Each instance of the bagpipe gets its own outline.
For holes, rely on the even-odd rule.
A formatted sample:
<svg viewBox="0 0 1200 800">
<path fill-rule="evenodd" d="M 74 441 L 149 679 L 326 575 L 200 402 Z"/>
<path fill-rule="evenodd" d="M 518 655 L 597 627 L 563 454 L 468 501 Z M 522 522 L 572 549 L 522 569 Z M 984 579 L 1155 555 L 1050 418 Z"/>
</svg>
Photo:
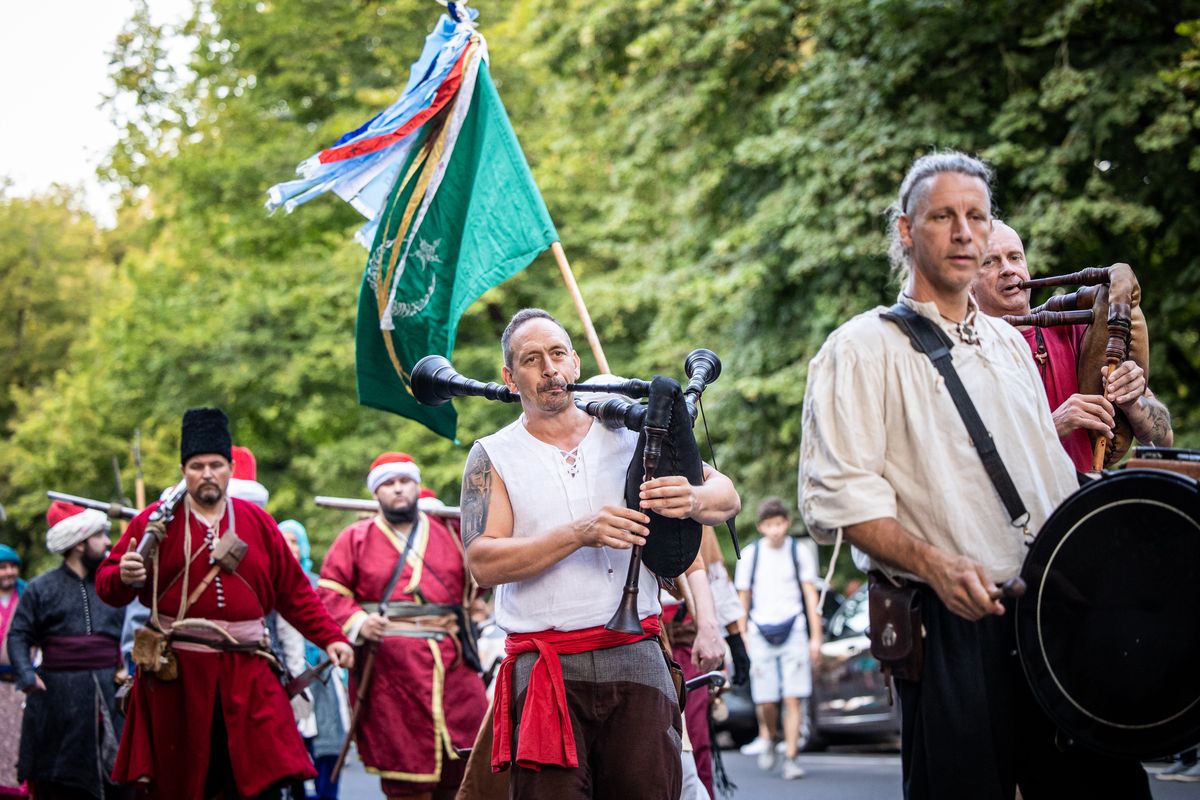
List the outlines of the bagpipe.
<svg viewBox="0 0 1200 800">
<path fill-rule="evenodd" d="M 575 400 L 575 405 L 614 431 L 624 428 L 640 433 L 637 448 L 626 471 L 625 501 L 629 508 L 639 509 L 640 484 L 656 477 L 683 475 L 694 485 L 703 484 L 703 465 L 692 427 L 697 416 L 701 395 L 721 374 L 721 362 L 714 352 L 699 348 L 688 355 L 683 365 L 688 382 L 685 388 L 671 378 L 657 376 L 651 381 L 632 379 L 609 384 L 568 384 L 565 390 L 618 396 Z M 650 534 L 644 546 L 633 545 L 621 602 L 606 627 L 611 630 L 635 634 L 643 632 L 637 612 L 638 581 L 642 564 L 662 578 L 673 578 L 683 573 L 694 561 L 700 549 L 703 528 L 696 520 L 667 518 L 650 511 Z M 411 373 L 411 393 L 421 404 L 437 406 L 459 396 L 477 396 L 500 402 L 520 403 L 520 396 L 499 383 L 485 383 L 461 376 L 446 358 L 432 354 L 418 361 Z M 646 404 L 633 401 L 645 398 Z"/>
<path fill-rule="evenodd" d="M 1007 315 L 1002 318 L 1013 325 L 1043 327 L 1079 324 L 1088 325 L 1081 342 L 1077 365 L 1078 390 L 1084 394 L 1104 394 L 1105 378 L 1101 370 L 1107 366 L 1109 373 L 1125 360 L 1133 360 L 1149 376 L 1149 345 L 1146 321 L 1140 305 L 1140 285 L 1128 264 L 1115 264 L 1109 267 L 1084 269 L 1070 274 L 1022 281 L 1019 285 L 1021 289 L 1057 286 L 1081 286 L 1077 291 L 1054 296 L 1027 315 Z M 1114 436 L 1111 442 L 1103 435 L 1089 430 L 1094 450 L 1093 469 L 1098 470 L 1115 465 L 1127 452 L 1133 441 L 1133 431 L 1128 419 L 1119 409 L 1114 409 Z"/>
</svg>

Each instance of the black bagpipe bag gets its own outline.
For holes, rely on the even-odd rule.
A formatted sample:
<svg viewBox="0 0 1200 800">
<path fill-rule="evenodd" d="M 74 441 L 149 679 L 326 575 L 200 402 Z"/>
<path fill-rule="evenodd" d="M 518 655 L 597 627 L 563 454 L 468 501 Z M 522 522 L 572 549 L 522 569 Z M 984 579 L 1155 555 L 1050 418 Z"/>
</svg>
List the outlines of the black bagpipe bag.
<svg viewBox="0 0 1200 800">
<path fill-rule="evenodd" d="M 663 441 L 661 457 L 654 477 L 683 476 L 694 486 L 703 485 L 703 465 L 680 384 L 675 380 L 657 375 L 651 382 L 645 425 L 655 425 L 654 419 L 661 419 L 669 408 L 668 432 Z M 662 516 L 652 511 L 647 511 L 650 518 L 650 534 L 643 549 L 643 563 L 658 576 L 670 579 L 681 574 L 693 563 L 700 549 L 702 534 L 702 525 L 693 519 L 675 519 Z M 644 474 L 643 461 L 647 436 L 643 429 L 626 473 L 625 500 L 628 508 L 640 511 L 640 489 Z"/>
</svg>

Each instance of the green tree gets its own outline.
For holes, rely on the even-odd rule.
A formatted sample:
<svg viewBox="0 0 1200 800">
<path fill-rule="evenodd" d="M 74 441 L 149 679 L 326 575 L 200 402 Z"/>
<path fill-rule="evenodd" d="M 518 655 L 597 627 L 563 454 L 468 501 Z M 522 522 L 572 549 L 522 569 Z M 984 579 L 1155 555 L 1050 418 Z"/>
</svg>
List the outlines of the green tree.
<svg viewBox="0 0 1200 800">
<path fill-rule="evenodd" d="M 62 187 L 34 197 L 10 196 L 9 184 L 0 182 L 0 281 L 5 288 L 0 304 L 0 425 L 8 421 L 13 411 L 14 393 L 30 390 L 55 372 L 68 366 L 67 355 L 71 343 L 86 330 L 89 311 L 93 307 L 96 287 L 106 282 L 109 272 L 96 223 L 82 208 L 73 191 Z"/>
</svg>

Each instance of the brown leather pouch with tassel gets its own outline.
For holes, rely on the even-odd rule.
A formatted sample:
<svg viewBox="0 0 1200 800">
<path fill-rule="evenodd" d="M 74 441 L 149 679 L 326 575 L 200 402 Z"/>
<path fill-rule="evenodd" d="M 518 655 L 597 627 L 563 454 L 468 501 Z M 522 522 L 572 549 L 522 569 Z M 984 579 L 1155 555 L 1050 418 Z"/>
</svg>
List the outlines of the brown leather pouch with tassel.
<svg viewBox="0 0 1200 800">
<path fill-rule="evenodd" d="M 923 645 L 924 631 L 921 619 L 920 597 L 916 586 L 908 582 L 898 585 L 877 570 L 868 574 L 869 614 L 869 634 L 871 654 L 879 661 L 884 672 L 897 679 L 915 681 L 920 680 L 923 664 Z"/>
</svg>

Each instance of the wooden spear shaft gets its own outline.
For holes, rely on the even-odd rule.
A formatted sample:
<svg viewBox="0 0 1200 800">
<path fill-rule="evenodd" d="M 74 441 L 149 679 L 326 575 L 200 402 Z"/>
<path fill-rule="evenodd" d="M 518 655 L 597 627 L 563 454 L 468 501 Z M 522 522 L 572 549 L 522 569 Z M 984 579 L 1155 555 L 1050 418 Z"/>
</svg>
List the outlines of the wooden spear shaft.
<svg viewBox="0 0 1200 800">
<path fill-rule="evenodd" d="M 146 496 L 144 475 L 142 467 L 140 441 L 140 427 L 135 432 L 133 448 L 133 455 L 135 467 L 135 501 L 137 509 L 143 509 L 146 505 Z"/>
<path fill-rule="evenodd" d="M 569 263 L 560 242 L 555 241 L 550 247 L 557 262 L 564 281 L 572 297 L 578 314 L 584 327 L 585 334 L 593 354 L 601 373 L 611 374 L 606 358 Z"/>
<path fill-rule="evenodd" d="M 354 706 L 352 710 L 349 728 L 340 750 L 337 760 L 330 776 L 330 781 L 335 784 L 347 759 L 350 746 L 355 739 L 356 733 L 361 721 L 374 673 L 379 643 L 371 640 L 367 645 L 367 652 L 360 680 L 358 684 Z"/>
</svg>

